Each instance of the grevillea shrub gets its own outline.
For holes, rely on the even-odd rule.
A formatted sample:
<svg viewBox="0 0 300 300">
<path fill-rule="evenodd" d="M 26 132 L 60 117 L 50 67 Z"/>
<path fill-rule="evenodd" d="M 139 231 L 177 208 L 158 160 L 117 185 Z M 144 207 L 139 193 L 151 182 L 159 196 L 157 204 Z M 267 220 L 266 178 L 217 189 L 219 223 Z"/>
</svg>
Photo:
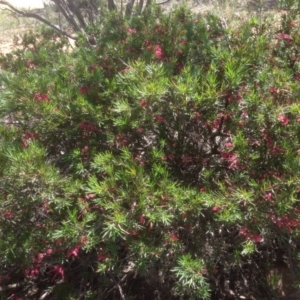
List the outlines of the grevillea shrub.
<svg viewBox="0 0 300 300">
<path fill-rule="evenodd" d="M 116 15 L 110 15 L 96 28 L 90 29 L 97 44 L 92 47 L 82 38 L 73 52 L 67 54 L 65 40 L 56 38 L 50 31 L 28 35 L 24 41 L 24 48 L 11 55 L 1 57 L 1 70 L 0 219 L 1 286 L 19 281 L 24 288 L 5 292 L 10 299 L 28 299 L 48 295 L 49 299 L 178 299 L 236 299 L 251 297 L 258 299 L 278 299 L 278 293 L 274 271 L 278 265 L 290 267 L 296 279 L 299 274 L 299 199 L 300 195 L 299 150 L 300 119 L 299 16 L 296 10 L 287 11 L 276 28 L 267 20 L 259 21 L 254 17 L 240 23 L 238 28 L 226 28 L 221 20 L 213 15 L 199 16 L 182 7 L 164 15 L 157 7 L 126 21 Z M 37 292 L 30 296 L 31 286 Z"/>
</svg>

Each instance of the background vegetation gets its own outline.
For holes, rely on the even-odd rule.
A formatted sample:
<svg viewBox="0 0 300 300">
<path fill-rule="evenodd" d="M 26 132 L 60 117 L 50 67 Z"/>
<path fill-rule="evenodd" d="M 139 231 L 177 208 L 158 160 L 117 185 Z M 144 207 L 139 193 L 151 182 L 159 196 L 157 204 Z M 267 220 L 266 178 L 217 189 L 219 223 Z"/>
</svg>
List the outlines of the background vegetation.
<svg viewBox="0 0 300 300">
<path fill-rule="evenodd" d="M 194 14 L 183 5 L 165 14 L 159 6 L 150 6 L 143 12 L 125 18 L 115 11 L 106 13 L 100 24 L 91 25 L 78 38 L 75 51 L 67 52 L 68 40 L 51 29 L 28 33 L 22 39 L 21 49 L 1 57 L 0 98 L 0 177 L 0 280 L 3 299 L 278 299 L 285 294 L 293 294 L 299 283 L 299 195 L 300 69 L 299 7 L 296 2 L 281 3 L 281 17 L 277 23 L 261 14 L 230 23 L 214 14 Z M 86 34 L 93 36 L 93 45 L 86 38 Z M 290 282 L 280 286 L 279 279 Z"/>
</svg>

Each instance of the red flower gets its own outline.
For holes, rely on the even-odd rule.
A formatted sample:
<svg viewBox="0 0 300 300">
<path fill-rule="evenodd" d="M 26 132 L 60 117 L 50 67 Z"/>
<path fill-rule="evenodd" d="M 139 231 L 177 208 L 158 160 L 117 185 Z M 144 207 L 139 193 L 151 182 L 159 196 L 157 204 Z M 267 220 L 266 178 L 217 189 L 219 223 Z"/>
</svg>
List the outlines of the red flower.
<svg viewBox="0 0 300 300">
<path fill-rule="evenodd" d="M 218 213 L 220 212 L 220 207 L 218 206 L 214 206 L 212 209 L 213 212 Z"/>
<path fill-rule="evenodd" d="M 47 102 L 45 103 L 49 102 L 49 99 L 47 94 L 36 93 L 34 94 L 34 98 L 38 103 L 43 102 Z"/>
<path fill-rule="evenodd" d="M 81 122 L 79 126 L 80 129 L 90 132 L 94 132 L 97 131 L 97 127 L 93 124 L 88 122 Z"/>
<path fill-rule="evenodd" d="M 127 28 L 126 30 L 127 32 L 132 34 L 136 34 L 137 31 L 135 29 Z"/>
<path fill-rule="evenodd" d="M 99 261 L 105 261 L 108 257 L 109 259 L 109 254 L 105 253 L 103 253 L 101 247 L 100 249 L 101 253 L 98 254 L 97 259 Z"/>
<path fill-rule="evenodd" d="M 279 92 L 279 90 L 275 87 L 271 87 L 269 90 L 270 93 L 273 94 L 278 94 Z"/>
<path fill-rule="evenodd" d="M 253 235 L 252 237 L 251 235 L 251 240 L 256 243 L 260 243 L 262 241 L 262 237 L 259 235 Z"/>
<path fill-rule="evenodd" d="M 267 200 L 272 202 L 273 198 L 273 197 L 272 193 L 268 192 L 270 193 L 265 193 L 264 196 L 265 200 L 266 198 Z"/>
<path fill-rule="evenodd" d="M 48 248 L 46 251 L 47 256 L 48 255 L 51 255 L 54 251 L 52 248 Z"/>
<path fill-rule="evenodd" d="M 161 123 L 165 122 L 165 120 L 162 116 L 155 114 L 154 113 L 153 117 L 156 122 Z"/>
<path fill-rule="evenodd" d="M 89 94 L 91 93 L 92 87 L 90 86 L 81 86 L 80 88 L 79 86 L 79 90 L 78 88 L 80 94 L 82 95 Z"/>
<path fill-rule="evenodd" d="M 281 114 L 278 116 L 278 121 L 284 125 L 284 126 L 288 125 L 289 122 L 287 117 L 285 115 Z"/>
<path fill-rule="evenodd" d="M 239 234 L 241 235 L 245 235 L 248 231 L 248 229 L 247 228 L 243 228 L 239 230 Z"/>
<path fill-rule="evenodd" d="M 51 267 L 50 265 L 50 270 L 46 273 L 50 274 L 48 273 L 54 273 L 54 275 L 51 281 L 53 282 L 54 281 L 56 277 L 61 276 L 63 283 L 65 280 L 65 278 L 64 269 L 62 265 L 52 265 Z"/>
<path fill-rule="evenodd" d="M 144 224 L 146 220 L 145 217 L 145 215 L 143 214 L 139 216 L 139 222 L 140 224 Z"/>
<path fill-rule="evenodd" d="M 295 27 L 295 22 L 292 22 L 292 21 L 288 23 L 288 26 L 291 27 Z"/>
<path fill-rule="evenodd" d="M 259 235 L 255 235 L 249 232 L 248 228 L 243 228 L 239 230 L 239 234 L 245 236 L 246 240 L 250 240 L 254 242 L 255 243 L 260 243 L 262 241 L 262 237 Z"/>
<path fill-rule="evenodd" d="M 82 154 L 87 154 L 89 150 L 89 148 L 90 147 L 86 146 L 85 147 L 81 149 Z"/>
<path fill-rule="evenodd" d="M 181 158 L 182 162 L 185 163 L 192 163 L 193 161 L 193 157 L 189 156 L 186 156 L 182 155 Z"/>
<path fill-rule="evenodd" d="M 228 168 L 231 169 L 236 169 L 238 168 L 239 158 L 233 151 L 229 151 L 231 152 L 220 152 L 220 154 L 224 161 L 226 161 L 230 164 Z"/>
<path fill-rule="evenodd" d="M 38 269 L 26 269 L 25 271 L 25 275 L 30 276 L 28 277 L 33 277 L 39 275 L 39 273 L 40 273 Z"/>
<path fill-rule="evenodd" d="M 179 240 L 179 238 L 176 233 L 172 232 L 171 234 L 170 232 L 170 238 L 175 242 Z"/>
<path fill-rule="evenodd" d="M 81 246 L 79 243 L 77 244 L 73 247 L 68 250 L 67 255 L 67 257 L 69 260 L 72 256 L 77 257 L 79 256 L 80 246 Z"/>
<path fill-rule="evenodd" d="M 140 102 L 141 107 L 144 107 L 148 105 L 148 101 L 144 99 L 141 99 Z"/>
<path fill-rule="evenodd" d="M 294 39 L 288 34 L 283 33 L 279 33 L 275 35 L 274 38 L 274 39 L 281 40 L 291 41 Z"/>
<path fill-rule="evenodd" d="M 165 58 L 161 47 L 158 45 L 156 45 L 155 48 L 155 55 L 158 60 L 163 60 Z"/>
</svg>

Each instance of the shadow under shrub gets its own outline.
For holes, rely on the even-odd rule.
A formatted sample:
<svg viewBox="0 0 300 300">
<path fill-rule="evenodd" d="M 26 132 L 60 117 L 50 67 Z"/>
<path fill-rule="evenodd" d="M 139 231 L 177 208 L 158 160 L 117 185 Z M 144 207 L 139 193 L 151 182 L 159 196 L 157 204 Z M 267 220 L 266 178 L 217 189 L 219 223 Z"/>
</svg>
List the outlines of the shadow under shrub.
<svg viewBox="0 0 300 300">
<path fill-rule="evenodd" d="M 299 237 L 299 137 L 300 124 L 298 47 L 298 15 L 291 11 L 286 14 L 292 19 L 287 33 L 285 17 L 282 27 L 274 28 L 266 20 L 261 23 L 254 17 L 240 24 L 239 28 L 227 28 L 218 17 L 194 15 L 182 6 L 167 15 L 155 8 L 125 21 L 117 15 L 109 15 L 100 27 L 91 30 L 97 44 L 92 47 L 83 39 L 72 53 L 65 53 L 62 42 L 54 45 L 49 31 L 46 40 L 35 33 L 25 39 L 34 45 L 0 59 L 3 69 L 1 77 L 1 142 L 0 223 L 1 282 L 5 285 L 14 282 L 15 273 L 23 274 L 18 280 L 38 288 L 34 297 L 40 297 L 47 289 L 51 298 L 120 299 L 236 299 L 243 296 L 264 299 L 278 299 L 280 291 L 272 271 L 279 265 L 285 265 L 298 275 Z M 31 298 L 24 288 L 19 297 Z"/>
</svg>

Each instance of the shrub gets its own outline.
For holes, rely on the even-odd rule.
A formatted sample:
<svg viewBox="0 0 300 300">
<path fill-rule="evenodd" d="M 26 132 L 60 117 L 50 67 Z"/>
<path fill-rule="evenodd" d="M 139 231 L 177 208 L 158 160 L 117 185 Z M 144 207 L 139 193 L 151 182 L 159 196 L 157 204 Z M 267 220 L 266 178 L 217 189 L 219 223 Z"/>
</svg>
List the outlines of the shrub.
<svg viewBox="0 0 300 300">
<path fill-rule="evenodd" d="M 2 56 L 1 63 L 4 69 L 2 73 L 1 110 L 2 119 L 0 160 L 2 165 L 0 186 L 1 194 L 0 210 L 2 283 L 10 283 L 8 276 L 23 274 L 38 286 L 41 294 L 48 287 L 54 298 L 83 297 L 87 299 L 110 298 L 154 299 L 158 297 L 173 299 L 224 299 L 229 295 L 276 299 L 278 293 L 268 280 L 267 273 L 280 263 L 287 263 L 298 275 L 299 229 L 299 143 L 296 138 L 300 129 L 298 50 L 297 15 L 292 11 L 283 18 L 282 27 L 274 28 L 265 20 L 260 22 L 254 17 L 240 24 L 239 28 L 225 28 L 221 20 L 213 15 L 199 16 L 181 7 L 167 15 L 158 8 L 152 8 L 145 13 L 127 20 L 112 14 L 93 33 L 98 44 L 94 47 L 87 46 L 84 39 L 78 41 L 77 47 L 71 54 L 63 51 L 64 41 L 54 44 L 48 31 L 46 40 L 33 33 L 25 39 L 33 45 L 10 56 Z M 286 18 L 292 18 L 287 32 Z"/>
</svg>

